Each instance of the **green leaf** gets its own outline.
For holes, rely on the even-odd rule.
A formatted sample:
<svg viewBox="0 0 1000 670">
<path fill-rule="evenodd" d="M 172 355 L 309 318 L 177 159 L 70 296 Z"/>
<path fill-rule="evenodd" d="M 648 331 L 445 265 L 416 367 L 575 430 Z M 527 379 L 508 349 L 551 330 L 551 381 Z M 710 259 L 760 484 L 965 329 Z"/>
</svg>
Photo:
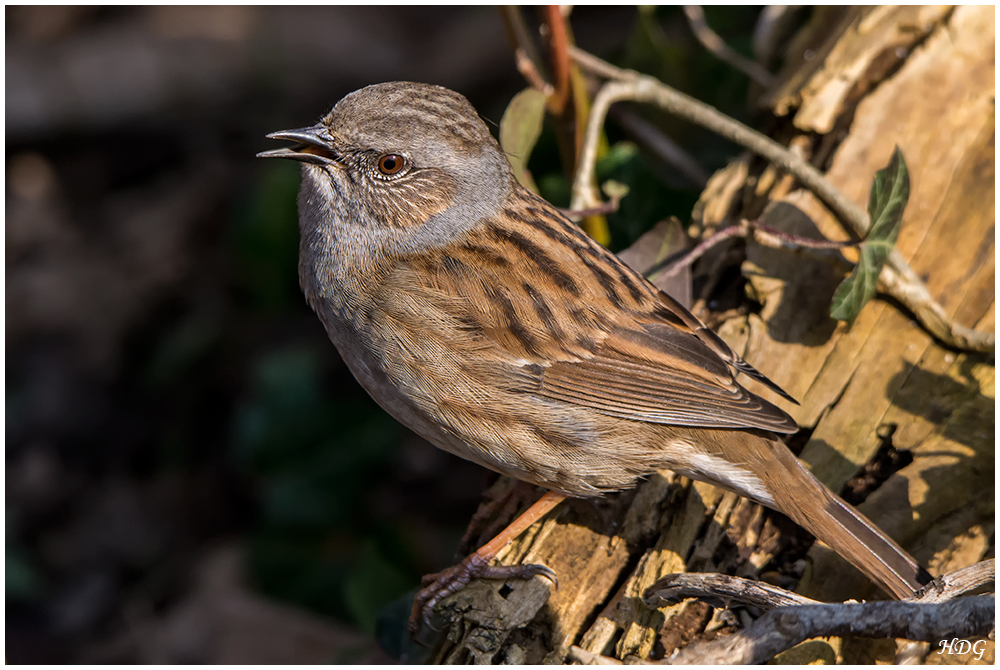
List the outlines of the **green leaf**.
<svg viewBox="0 0 1000 670">
<path fill-rule="evenodd" d="M 833 318 L 852 323 L 865 305 L 875 295 L 879 276 L 883 266 L 894 246 L 901 226 L 903 213 L 909 197 L 909 182 L 908 171 L 902 154 L 897 146 L 887 167 L 877 172 L 873 181 L 868 208 L 871 225 L 867 236 L 860 246 L 859 261 L 851 275 L 845 279 L 834 294 L 830 313 Z"/>
<path fill-rule="evenodd" d="M 601 186 L 603 193 L 609 198 L 616 198 L 620 200 L 628 195 L 630 190 L 628 185 L 622 182 L 614 180 L 607 180 Z"/>
<path fill-rule="evenodd" d="M 500 123 L 499 137 L 501 147 L 506 154 L 516 177 L 521 184 L 533 192 L 538 194 L 538 189 L 527 167 L 528 160 L 541 132 L 545 114 L 546 96 L 535 88 L 527 88 L 515 95 L 506 109 Z"/>
</svg>

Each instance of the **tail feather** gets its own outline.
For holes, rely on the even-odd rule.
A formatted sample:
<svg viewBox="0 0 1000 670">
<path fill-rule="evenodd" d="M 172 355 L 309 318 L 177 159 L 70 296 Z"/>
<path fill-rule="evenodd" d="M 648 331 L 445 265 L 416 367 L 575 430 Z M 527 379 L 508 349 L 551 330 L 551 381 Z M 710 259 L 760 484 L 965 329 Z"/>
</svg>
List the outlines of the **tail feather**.
<svg viewBox="0 0 1000 670">
<path fill-rule="evenodd" d="M 773 470 L 765 478 L 765 484 L 774 499 L 775 507 L 818 538 L 898 599 L 909 597 L 933 579 L 911 556 L 870 521 L 817 480 L 784 446 L 771 450 L 786 471 L 783 475 Z M 812 504 L 803 504 L 804 496 L 811 496 Z"/>
</svg>

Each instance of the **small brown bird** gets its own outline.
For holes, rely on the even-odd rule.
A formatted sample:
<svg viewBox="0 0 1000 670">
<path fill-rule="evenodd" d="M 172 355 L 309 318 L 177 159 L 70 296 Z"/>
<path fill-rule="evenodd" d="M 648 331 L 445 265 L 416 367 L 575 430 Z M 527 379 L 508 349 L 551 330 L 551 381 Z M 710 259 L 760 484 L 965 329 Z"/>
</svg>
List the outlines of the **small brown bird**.
<svg viewBox="0 0 1000 670">
<path fill-rule="evenodd" d="M 304 294 L 355 377 L 386 411 L 436 446 L 498 472 L 551 490 L 506 532 L 417 594 L 411 627 L 443 597 L 476 576 L 551 574 L 544 566 L 488 567 L 488 562 L 510 537 L 567 496 L 589 496 L 626 489 L 660 468 L 717 485 L 784 513 L 840 554 L 895 597 L 909 596 L 931 578 L 912 557 L 809 473 L 775 435 L 797 431 L 796 422 L 781 409 L 742 388 L 733 376 L 739 371 L 787 396 L 746 362 L 690 312 L 601 247 L 553 207 L 518 184 L 502 151 L 465 97 L 439 86 L 394 81 L 367 87 L 346 96 L 315 126 L 268 135 L 295 145 L 258 154 L 303 162 L 299 209 L 301 240 L 299 273 Z"/>
</svg>

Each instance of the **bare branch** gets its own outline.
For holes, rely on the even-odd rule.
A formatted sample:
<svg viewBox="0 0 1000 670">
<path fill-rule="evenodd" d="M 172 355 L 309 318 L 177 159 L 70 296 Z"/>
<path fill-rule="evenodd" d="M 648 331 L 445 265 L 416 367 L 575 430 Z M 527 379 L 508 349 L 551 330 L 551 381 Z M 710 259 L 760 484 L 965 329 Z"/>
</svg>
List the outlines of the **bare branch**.
<svg viewBox="0 0 1000 670">
<path fill-rule="evenodd" d="M 567 52 L 568 39 L 565 20 L 558 6 L 554 5 L 544 6 L 545 20 L 549 30 L 550 61 L 553 69 L 554 87 L 554 92 L 548 101 L 550 111 L 557 116 L 562 114 L 569 100 L 570 88 L 570 59 Z"/>
<path fill-rule="evenodd" d="M 569 219 L 576 221 L 592 216 L 604 215 L 616 212 L 620 205 L 620 197 L 612 197 L 608 202 L 602 203 L 595 207 L 582 210 L 560 209 L 560 212 Z"/>
<path fill-rule="evenodd" d="M 687 598 L 695 598 L 715 607 L 729 607 L 735 605 L 749 606 L 765 611 L 787 606 L 824 604 L 763 582 L 714 573 L 678 573 L 668 575 L 659 580 L 646 590 L 643 600 L 651 609 L 678 603 Z"/>
<path fill-rule="evenodd" d="M 758 221 L 741 220 L 740 224 L 721 229 L 701 242 L 679 259 L 665 263 L 662 267 L 653 267 L 649 274 L 650 279 L 673 276 L 696 261 L 711 248 L 732 237 L 752 237 L 761 244 L 775 248 L 785 247 L 811 249 L 835 249 L 850 246 L 857 246 L 858 242 L 837 242 L 826 240 L 819 240 L 790 234 L 762 224 Z M 841 262 L 836 264 L 849 272 L 850 264 L 841 255 L 833 256 Z"/>
<path fill-rule="evenodd" d="M 721 37 L 710 28 L 706 22 L 703 9 L 699 6 L 684 6 L 684 12 L 694 35 L 703 46 L 721 60 L 744 73 L 764 88 L 769 88 L 776 83 L 777 78 L 759 64 L 743 56 L 728 46 Z"/>
<path fill-rule="evenodd" d="M 547 96 L 551 96 L 554 90 L 551 84 L 545 81 L 535 65 L 523 48 L 519 46 L 515 51 L 515 57 L 517 69 L 531 86 Z"/>
<path fill-rule="evenodd" d="M 501 16 L 508 38 L 515 50 L 520 49 L 531 63 L 535 72 L 540 72 L 541 57 L 536 44 L 524 20 L 520 6 L 499 6 Z"/>
<path fill-rule="evenodd" d="M 692 597 L 717 607 L 739 605 L 754 607 L 768 612 L 744 630 L 722 639 L 688 646 L 664 662 L 674 664 L 761 663 L 806 639 L 815 637 L 848 636 L 875 638 L 903 638 L 916 641 L 931 642 L 954 637 L 963 638 L 987 636 L 994 627 L 994 595 L 955 598 L 995 581 L 995 559 L 989 560 L 943 575 L 912 597 L 901 601 L 862 603 L 820 603 L 768 584 L 727 575 L 690 573 L 668 575 L 645 591 L 644 600 L 649 607 L 661 607 Z"/>
<path fill-rule="evenodd" d="M 925 604 L 903 601 L 805 605 L 786 607 L 771 610 L 743 631 L 712 642 L 691 645 L 679 651 L 666 662 L 673 664 L 752 664 L 761 663 L 807 639 L 832 636 L 857 636 L 869 638 L 902 638 L 936 643 L 939 639 L 980 637 L 988 635 L 994 626 L 995 599 L 993 594 L 963 598 L 945 603 Z"/>
<path fill-rule="evenodd" d="M 734 237 L 746 237 L 747 229 L 741 226 L 731 226 L 718 231 L 697 245 L 677 261 L 671 263 L 661 270 L 655 271 L 650 274 L 650 279 L 671 277 L 692 264 L 710 249 L 727 239 Z"/>
<path fill-rule="evenodd" d="M 935 603 L 950 600 L 974 591 L 987 584 L 995 582 L 995 559 L 989 559 L 968 567 L 953 571 L 939 577 L 926 586 L 917 594 L 908 600 L 921 603 Z"/>
</svg>

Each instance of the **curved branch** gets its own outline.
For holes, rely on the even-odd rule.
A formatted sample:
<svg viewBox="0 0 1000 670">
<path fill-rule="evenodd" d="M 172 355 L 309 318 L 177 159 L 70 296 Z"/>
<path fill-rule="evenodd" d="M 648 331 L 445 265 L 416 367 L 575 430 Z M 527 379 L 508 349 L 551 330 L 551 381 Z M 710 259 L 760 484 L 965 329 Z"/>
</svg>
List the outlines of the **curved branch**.
<svg viewBox="0 0 1000 670">
<path fill-rule="evenodd" d="M 678 603 L 687 598 L 696 598 L 714 607 L 728 607 L 734 605 L 750 606 L 765 611 L 787 606 L 825 604 L 763 582 L 715 573 L 674 573 L 666 576 L 656 582 L 646 590 L 643 600 L 649 607 L 656 608 Z"/>
<path fill-rule="evenodd" d="M 645 591 L 643 600 L 649 607 L 654 608 L 675 604 L 687 598 L 696 598 L 713 606 L 744 605 L 767 611 L 777 608 L 798 605 L 823 605 L 832 604 L 813 600 L 779 587 L 755 580 L 714 573 L 675 573 L 664 576 Z M 901 601 L 916 604 L 937 604 L 956 599 L 995 581 L 995 559 L 990 559 L 950 572 L 935 579 L 914 595 Z"/>
<path fill-rule="evenodd" d="M 743 630 L 715 641 L 691 644 L 660 663 L 671 664 L 759 664 L 807 639 L 818 637 L 849 636 L 872 638 L 900 638 L 924 642 L 936 642 L 943 639 L 982 637 L 992 634 L 995 624 L 995 598 L 992 594 L 957 598 L 995 580 L 995 559 L 989 560 L 941 576 L 918 593 L 906 600 L 862 603 L 821 603 L 780 588 L 753 580 L 712 573 L 687 573 L 667 575 L 645 591 L 643 600 L 651 608 L 666 606 L 693 597 L 716 607 L 738 605 L 754 607 L 766 613 Z M 596 655 L 574 646 L 568 654 L 571 659 L 587 664 L 621 664 L 615 659 Z"/>
<path fill-rule="evenodd" d="M 995 582 L 995 559 L 989 559 L 976 564 L 950 572 L 937 578 L 927 585 L 917 594 L 907 600 L 923 603 L 935 603 L 953 599 L 974 591 L 987 584 Z"/>
<path fill-rule="evenodd" d="M 597 139 L 612 103 L 629 100 L 654 104 L 668 112 L 709 129 L 765 158 L 792 175 L 823 202 L 835 215 L 860 237 L 864 237 L 870 226 L 867 214 L 827 180 L 819 170 L 785 147 L 701 102 L 669 87 L 653 78 L 633 71 L 620 69 L 576 47 L 569 47 L 570 56 L 582 67 L 609 80 L 595 97 L 572 189 L 572 209 L 587 209 L 601 205 L 591 177 L 596 161 Z M 924 284 L 897 250 L 892 250 L 880 276 L 880 283 L 884 291 L 908 308 L 927 331 L 947 346 L 960 349 L 993 353 L 995 347 L 995 335 L 965 327 L 953 322 L 931 295 Z"/>
</svg>

